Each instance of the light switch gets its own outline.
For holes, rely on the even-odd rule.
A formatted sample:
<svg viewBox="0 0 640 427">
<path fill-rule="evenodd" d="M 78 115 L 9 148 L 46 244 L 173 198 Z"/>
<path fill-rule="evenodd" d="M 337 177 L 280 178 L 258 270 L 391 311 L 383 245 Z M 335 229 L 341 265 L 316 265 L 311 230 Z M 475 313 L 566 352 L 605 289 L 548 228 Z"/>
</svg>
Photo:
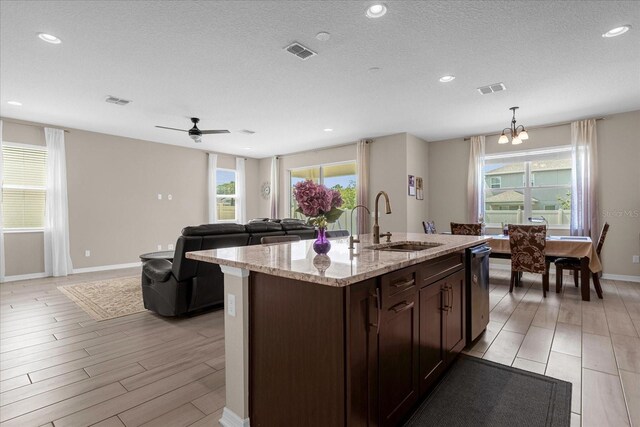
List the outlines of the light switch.
<svg viewBox="0 0 640 427">
<path fill-rule="evenodd" d="M 227 309 L 228 315 L 234 317 L 236 316 L 236 302 L 235 295 L 233 294 L 228 294 Z"/>
<path fill-rule="evenodd" d="M 162 246 L 160 245 L 161 244 L 157 245 L 157 250 L 160 251 L 162 250 Z"/>
<path fill-rule="evenodd" d="M 89 250 L 85 250 L 85 257 L 90 257 L 91 255 L 91 251 Z"/>
<path fill-rule="evenodd" d="M 174 250 L 174 245 L 172 244 L 168 244 L 167 248 L 169 249 L 167 250 Z"/>
<path fill-rule="evenodd" d="M 158 193 L 157 196 L 158 200 L 162 200 L 162 194 Z"/>
</svg>

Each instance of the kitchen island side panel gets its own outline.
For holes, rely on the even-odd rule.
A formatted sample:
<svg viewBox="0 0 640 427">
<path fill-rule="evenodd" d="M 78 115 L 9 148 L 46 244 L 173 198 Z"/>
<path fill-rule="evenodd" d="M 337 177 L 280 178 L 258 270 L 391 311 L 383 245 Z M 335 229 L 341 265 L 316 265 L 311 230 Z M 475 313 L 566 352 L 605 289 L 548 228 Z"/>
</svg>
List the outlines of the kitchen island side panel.
<svg viewBox="0 0 640 427">
<path fill-rule="evenodd" d="M 249 338 L 250 358 L 249 362 L 250 392 L 249 398 L 251 427 L 263 427 L 293 425 L 313 427 L 340 426 L 345 424 L 345 288 L 330 287 L 261 273 L 251 272 L 249 284 L 249 298 L 250 316 Z"/>
</svg>

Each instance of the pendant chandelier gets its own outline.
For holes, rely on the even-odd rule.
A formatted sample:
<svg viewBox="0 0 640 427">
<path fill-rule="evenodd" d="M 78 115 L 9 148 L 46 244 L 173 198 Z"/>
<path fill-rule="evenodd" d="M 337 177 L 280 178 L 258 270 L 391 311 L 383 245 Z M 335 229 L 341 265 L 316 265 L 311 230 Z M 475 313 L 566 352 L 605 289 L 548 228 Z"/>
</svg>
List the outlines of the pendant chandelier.
<svg viewBox="0 0 640 427">
<path fill-rule="evenodd" d="M 502 133 L 498 141 L 499 144 L 505 144 L 509 142 L 509 137 L 504 133 L 509 131 L 512 145 L 516 145 L 520 144 L 529 138 L 528 134 L 523 125 L 516 126 L 516 122 L 515 113 L 519 107 L 516 106 L 509 109 L 513 111 L 513 115 L 511 123 L 511 127 L 503 129 Z"/>
</svg>

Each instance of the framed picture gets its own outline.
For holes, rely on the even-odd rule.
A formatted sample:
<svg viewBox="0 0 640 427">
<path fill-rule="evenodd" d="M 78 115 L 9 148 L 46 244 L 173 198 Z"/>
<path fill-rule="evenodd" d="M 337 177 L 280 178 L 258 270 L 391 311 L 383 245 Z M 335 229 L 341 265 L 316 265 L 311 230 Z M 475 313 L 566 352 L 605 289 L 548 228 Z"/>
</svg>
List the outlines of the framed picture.
<svg viewBox="0 0 640 427">
<path fill-rule="evenodd" d="M 410 196 L 414 196 L 416 195 L 416 191 L 415 176 L 411 175 L 408 175 L 408 195 Z"/>
<path fill-rule="evenodd" d="M 416 177 L 416 199 L 419 200 L 423 200 L 424 198 L 423 185 L 423 178 L 421 177 Z"/>
</svg>

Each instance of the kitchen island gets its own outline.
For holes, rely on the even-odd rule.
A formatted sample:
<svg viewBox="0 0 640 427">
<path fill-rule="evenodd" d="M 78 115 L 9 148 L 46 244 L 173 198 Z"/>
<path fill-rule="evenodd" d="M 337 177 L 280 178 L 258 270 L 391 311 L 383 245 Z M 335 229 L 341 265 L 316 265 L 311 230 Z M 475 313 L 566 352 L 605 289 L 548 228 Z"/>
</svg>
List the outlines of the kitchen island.
<svg viewBox="0 0 640 427">
<path fill-rule="evenodd" d="M 371 244 L 371 235 L 364 235 L 351 251 L 348 239 L 331 239 L 332 249 L 326 257 L 313 253 L 312 241 L 229 248 L 187 253 L 188 258 L 219 264 L 225 276 L 226 405 L 220 423 L 226 426 L 350 426 L 392 426 L 401 421 L 422 396 L 426 394 L 464 346 L 466 302 L 463 250 L 487 242 L 487 237 L 394 233 L 391 243 Z"/>
</svg>

